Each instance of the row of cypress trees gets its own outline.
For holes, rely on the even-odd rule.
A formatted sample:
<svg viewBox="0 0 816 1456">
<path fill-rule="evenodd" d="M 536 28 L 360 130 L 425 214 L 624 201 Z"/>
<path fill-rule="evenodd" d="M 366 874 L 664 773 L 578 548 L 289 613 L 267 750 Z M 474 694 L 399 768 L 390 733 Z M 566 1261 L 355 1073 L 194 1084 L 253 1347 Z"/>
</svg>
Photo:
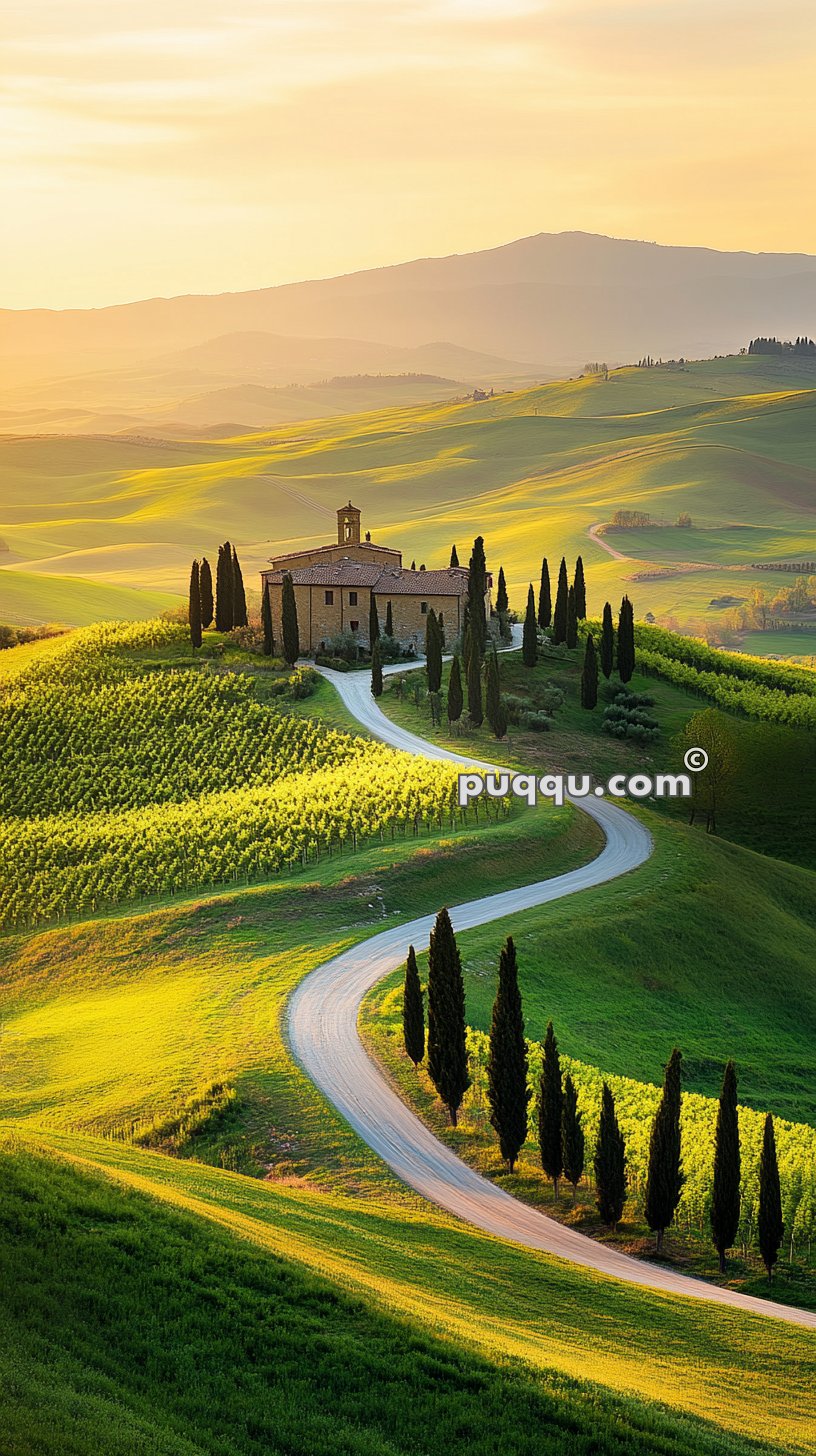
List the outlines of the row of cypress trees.
<svg viewBox="0 0 816 1456">
<path fill-rule="evenodd" d="M 591 710 L 597 705 L 598 695 L 599 670 L 607 680 L 611 677 L 615 664 L 615 634 L 611 607 L 608 602 L 604 604 L 599 650 L 596 646 L 593 633 L 587 634 L 581 680 L 581 706 Z M 634 619 L 633 608 L 628 596 L 623 597 L 620 609 L 617 636 L 617 665 L 620 678 L 623 683 L 628 683 L 634 671 L 635 663 Z"/>
<path fill-rule="evenodd" d="M 202 645 L 202 632 L 215 622 L 216 630 L 224 632 L 247 625 L 247 605 L 241 569 L 235 549 L 228 542 L 219 547 L 216 574 L 216 593 L 214 599 L 211 567 L 205 556 L 200 563 L 194 559 L 191 569 L 188 598 L 188 617 L 192 647 L 197 648 Z"/>
<path fill-rule="evenodd" d="M 491 1019 L 487 1073 L 487 1091 L 491 1124 L 497 1134 L 501 1154 L 512 1174 L 527 1136 L 530 1093 L 527 1049 L 515 943 L 509 936 L 500 952 L 497 989 Z M 464 991 L 460 956 L 447 909 L 441 910 L 429 941 L 427 1069 L 455 1127 L 463 1095 L 469 1086 Z M 575 1085 L 569 1073 L 562 1079 L 558 1044 L 551 1021 L 545 1035 L 538 1102 L 538 1139 L 541 1164 L 558 1198 L 561 1177 L 571 1184 L 574 1197 L 585 1168 L 585 1139 Z M 645 1201 L 645 1220 L 656 1236 L 657 1253 L 662 1252 L 665 1232 L 674 1220 L 684 1183 L 681 1140 L 682 1052 L 675 1047 L 666 1066 L 661 1097 L 651 1128 Z M 710 1223 L 722 1273 L 739 1226 L 741 1166 L 735 1065 L 730 1060 L 725 1067 L 717 1114 Z M 599 1129 L 593 1164 L 597 1208 L 602 1221 L 614 1230 L 622 1215 L 627 1194 L 626 1151 L 610 1086 L 602 1083 Z M 758 1242 L 770 1281 L 784 1233 L 779 1175 L 773 1120 L 771 1113 L 766 1116 L 759 1174 Z M 414 946 L 408 951 L 403 994 L 403 1037 L 407 1055 L 418 1066 L 426 1052 L 423 996 Z"/>
<path fill-rule="evenodd" d="M 559 569 L 555 602 L 553 607 L 548 560 L 545 556 L 542 563 L 537 603 L 532 583 L 529 585 L 522 640 L 522 655 L 525 666 L 535 667 L 538 656 L 537 631 L 549 631 L 554 645 L 564 644 L 571 648 L 578 646 L 578 623 L 586 618 L 586 588 L 583 562 L 580 554 L 576 561 L 572 584 L 569 583 L 566 559 L 562 557 Z"/>
</svg>

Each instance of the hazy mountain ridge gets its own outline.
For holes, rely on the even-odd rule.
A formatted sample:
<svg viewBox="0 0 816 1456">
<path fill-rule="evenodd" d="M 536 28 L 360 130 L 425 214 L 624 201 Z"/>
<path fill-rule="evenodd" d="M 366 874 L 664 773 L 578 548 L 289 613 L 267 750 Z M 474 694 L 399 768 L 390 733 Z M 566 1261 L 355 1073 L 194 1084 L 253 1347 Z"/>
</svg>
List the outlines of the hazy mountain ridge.
<svg viewBox="0 0 816 1456">
<path fill-rule="evenodd" d="M 576 373 L 587 358 L 628 363 L 644 355 L 697 358 L 736 352 L 757 334 L 795 335 L 816 332 L 816 258 L 808 255 L 731 253 L 567 233 L 540 234 L 481 252 L 415 260 L 383 268 L 241 293 L 156 299 L 86 311 L 0 311 L 0 375 L 6 375 L 0 428 L 21 431 L 38 423 L 32 411 L 55 412 L 39 418 L 40 427 L 93 430 L 172 421 L 207 429 L 223 420 L 223 402 L 202 403 L 203 396 L 239 387 L 315 386 L 336 376 L 433 374 L 468 389 Z M 247 415 L 230 408 L 228 417 L 255 426 L 315 416 L 306 401 L 270 400 L 270 416 L 261 418 L 258 399 Z M 313 403 L 318 414 L 348 407 L 339 399 Z"/>
<path fill-rule="evenodd" d="M 530 358 L 523 339 L 538 343 L 531 363 L 558 362 L 573 339 L 525 327 L 523 316 L 506 320 L 502 343 L 488 317 L 480 325 L 475 305 L 482 290 L 532 290 L 545 298 L 549 290 L 588 290 L 632 295 L 654 293 L 667 298 L 678 289 L 721 293 L 725 279 L 735 299 L 755 302 L 759 315 L 765 307 L 764 290 L 770 287 L 769 301 L 804 304 L 816 282 L 816 257 L 802 254 L 727 253 L 703 248 L 676 247 L 576 233 L 540 234 L 480 252 L 423 259 L 350 274 L 239 293 L 155 299 L 91 310 L 0 310 L 2 355 L 45 356 L 72 349 L 137 350 L 149 345 L 151 354 L 189 347 L 217 334 L 262 330 L 305 337 L 350 336 L 410 347 L 444 337 L 463 345 L 464 338 L 440 326 L 445 296 L 470 294 L 472 347 L 513 358 Z M 765 322 L 746 317 L 740 328 L 755 333 Z M 620 338 L 618 348 L 628 354 L 629 340 Z M 357 327 L 338 326 L 350 317 L 357 319 Z M 721 326 L 717 314 L 709 321 L 712 331 Z M 734 347 L 738 340 L 722 340 L 723 347 Z M 365 301 L 375 299 L 377 306 L 366 308 Z M 679 329 L 684 316 L 676 314 Z M 772 326 L 786 328 L 786 320 Z"/>
</svg>

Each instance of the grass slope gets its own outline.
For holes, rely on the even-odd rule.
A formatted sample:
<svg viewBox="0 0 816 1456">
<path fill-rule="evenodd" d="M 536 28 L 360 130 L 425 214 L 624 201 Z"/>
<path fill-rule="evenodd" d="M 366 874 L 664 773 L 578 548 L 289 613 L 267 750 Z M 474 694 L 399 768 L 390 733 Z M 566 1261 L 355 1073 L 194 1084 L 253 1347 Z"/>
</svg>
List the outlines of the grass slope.
<svg viewBox="0 0 816 1456">
<path fill-rule="evenodd" d="M 715 1450 L 766 1450 L 813 1453 L 813 1340 L 796 1329 L 619 1285 L 544 1256 L 499 1243 L 424 1206 L 384 1206 L 297 1187 L 280 1188 L 224 1171 L 78 1137 L 51 1137 L 52 1148 L 86 1169 L 102 1169 L 122 1187 L 152 1194 L 170 1206 L 202 1216 L 265 1252 L 330 1281 L 336 1298 L 348 1293 L 370 1310 L 400 1320 L 403 1348 L 430 1335 L 448 1347 L 463 1345 L 501 1369 L 516 1360 L 548 1385 L 570 1391 L 574 1427 L 581 1428 L 581 1398 L 573 1382 L 589 1382 L 589 1401 L 603 1412 L 610 1395 L 646 1402 L 669 1453 L 677 1449 L 676 1414 L 713 1433 Z M 412 1435 L 422 1449 L 440 1450 L 430 1429 Z M 225 1301 L 217 1288 L 206 1305 L 209 1319 Z M 332 1381 L 343 1391 L 346 1378 L 341 1368 Z M 475 1435 L 467 1425 L 462 1450 Z M 539 1426 L 532 1438 L 541 1442 L 546 1432 Z M 357 1420 L 366 1421 L 366 1398 Z M 372 1442 L 372 1453 L 390 1450 Z"/>
<path fill-rule="evenodd" d="M 552 874 L 590 859 L 599 847 L 597 835 L 575 815 L 533 813 L 482 830 L 376 847 L 270 886 L 156 906 L 151 911 L 106 917 L 36 935 L 0 938 L 0 1024 L 3 1028 L 0 1118 L 26 1123 L 125 1135 L 134 1127 L 184 1112 L 186 1103 L 215 1080 L 234 1086 L 239 1100 L 224 1126 L 206 1127 L 182 1150 L 255 1173 L 346 1181 L 370 1187 L 374 1160 L 330 1110 L 289 1058 L 281 1035 L 285 997 L 306 973 L 347 946 L 398 920 L 469 898 L 477 881 L 498 889 L 525 882 L 531 860 Z"/>
<path fill-rule="evenodd" d="M 117 585 L 89 577 L 65 575 L 40 575 L 28 571 L 5 568 L 0 571 L 0 621 L 14 625 L 38 625 L 54 622 L 77 626 L 87 625 L 102 620 L 137 620 L 155 616 L 165 609 L 179 604 L 180 597 L 171 591 L 143 589 L 137 585 Z"/>
<path fill-rule="evenodd" d="M 489 1243 L 441 1226 L 368 1220 L 380 1226 L 380 1289 L 345 1290 L 338 1278 L 309 1267 L 312 1250 L 325 1234 L 326 1212 L 297 1195 L 285 1198 L 251 1186 L 250 1210 L 223 1222 L 240 1230 L 241 1239 L 143 1196 L 132 1187 L 117 1188 L 84 1170 L 14 1151 L 1 1157 L 4 1194 L 0 1246 L 4 1440 L 19 1454 L 161 1453 L 167 1456 L 269 1452 L 308 1456 L 396 1456 L 402 1452 L 553 1452 L 606 1456 L 807 1450 L 807 1397 L 790 1387 L 791 1369 L 805 1377 L 812 1367 L 800 1339 L 773 1327 L 763 1349 L 764 1321 L 748 1329 L 748 1358 L 740 1351 L 747 1386 L 778 1373 L 785 1406 L 774 1434 L 759 1417 L 766 1439 L 755 1441 L 733 1429 L 736 1402 L 722 1379 L 735 1335 L 726 1318 L 700 1321 L 714 1342 L 707 1354 L 686 1309 L 668 1340 L 695 1355 L 683 1383 L 691 1389 L 723 1390 L 723 1429 L 694 1415 L 695 1399 L 657 1404 L 645 1394 L 617 1393 L 615 1375 L 600 1387 L 570 1376 L 564 1356 L 547 1371 L 530 1338 L 537 1322 L 528 1295 L 508 1346 L 499 1342 L 488 1358 L 452 1326 L 492 1283 L 494 1307 L 508 1299 L 501 1286 L 519 1281 L 519 1255 L 512 1251 L 487 1274 Z M 436 1333 L 407 1309 L 408 1255 L 424 1247 L 448 1254 L 430 1273 L 435 1303 L 468 1254 L 469 1287 Z M 525 1284 L 558 1300 L 554 1324 L 573 1325 L 576 1338 L 590 1307 L 569 1318 L 567 1299 L 581 1284 L 532 1257 Z M 361 1235 L 349 1207 L 336 1207 L 334 1265 L 342 1264 Z M 625 1314 L 617 1309 L 607 1335 L 585 1333 L 599 1353 Z M 287 1248 L 296 1229 L 306 1233 L 298 1256 Z"/>
</svg>

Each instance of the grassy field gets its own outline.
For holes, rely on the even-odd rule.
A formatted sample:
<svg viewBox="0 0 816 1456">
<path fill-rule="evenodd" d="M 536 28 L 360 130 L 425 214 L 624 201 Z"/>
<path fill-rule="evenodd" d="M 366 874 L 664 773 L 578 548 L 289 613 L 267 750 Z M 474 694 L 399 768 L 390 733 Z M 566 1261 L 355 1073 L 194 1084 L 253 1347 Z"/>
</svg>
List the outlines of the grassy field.
<svg viewBox="0 0 816 1456">
<path fill-rule="evenodd" d="M 315 867 L 275 885 L 156 904 L 154 908 L 0 940 L 0 1023 L 3 1027 L 2 1119 L 121 1135 L 187 1111 L 189 1102 L 216 1081 L 236 1089 L 237 1101 L 226 1122 L 206 1123 L 183 1150 L 261 1174 L 333 1177 L 354 1139 L 292 1064 L 282 1041 L 281 1019 L 286 996 L 309 969 L 394 920 L 469 898 L 475 878 L 498 889 L 524 882 L 532 859 L 545 875 L 580 864 L 599 849 L 597 834 L 576 815 L 533 813 L 468 834 L 423 836 L 412 844 L 384 845 Z M 353 1166 L 348 1169 L 352 1183 L 362 1175 Z"/>
<path fill-rule="evenodd" d="M 143 589 L 137 585 L 119 585 L 98 577 L 53 574 L 43 575 L 7 567 L 0 571 L 0 620 L 13 626 L 36 625 L 53 622 L 81 626 L 104 620 L 137 620 L 151 617 L 179 603 L 179 597 L 170 590 Z"/>
<path fill-rule="evenodd" d="M 586 532 L 621 508 L 648 510 L 657 520 L 690 512 L 703 568 L 642 583 L 633 588 L 638 612 L 693 617 L 708 614 L 712 598 L 791 583 L 785 574 L 740 569 L 754 560 L 812 555 L 814 517 L 812 444 L 816 373 L 809 363 L 751 357 L 690 363 L 685 369 L 616 370 L 606 382 L 594 376 L 501 395 L 479 403 L 418 405 L 290 425 L 223 441 L 145 441 L 126 437 L 5 439 L 0 444 L 6 496 L 0 535 L 17 557 L 0 577 L 0 620 L 8 611 L 3 593 L 20 571 L 38 580 L 37 620 L 59 615 L 49 604 L 53 576 L 75 571 L 80 599 L 87 580 L 158 591 L 184 592 L 190 555 L 214 550 L 217 540 L 232 537 L 250 574 L 278 550 L 333 538 L 336 503 L 352 494 L 375 538 L 429 564 L 446 564 L 451 541 L 469 549 L 476 520 L 487 541 L 489 565 L 504 564 L 513 601 L 522 606 L 527 582 L 538 574 L 541 556 L 585 554 L 591 611 L 629 586 L 633 565 L 613 560 Z M 665 530 L 650 545 L 658 562 L 687 555 L 689 533 Z"/>
<path fill-rule="evenodd" d="M 5 1175 L 7 1221 L 0 1256 L 6 1265 L 4 1418 L 23 1451 L 118 1452 L 336 1452 L 374 1456 L 420 1449 L 430 1452 L 560 1451 L 608 1456 L 813 1451 L 813 1342 L 795 1330 L 607 1283 L 535 1254 L 496 1243 L 429 1210 L 370 1205 L 297 1187 L 279 1188 L 199 1166 L 75 1137 L 53 1140 L 76 1169 L 38 1163 L 19 1151 Z M 107 1169 L 118 1188 L 86 1176 L 93 1167 Z M 53 1445 L 54 1417 L 69 1444 Z M 42 1420 L 45 1389 L 52 1423 Z"/>
</svg>

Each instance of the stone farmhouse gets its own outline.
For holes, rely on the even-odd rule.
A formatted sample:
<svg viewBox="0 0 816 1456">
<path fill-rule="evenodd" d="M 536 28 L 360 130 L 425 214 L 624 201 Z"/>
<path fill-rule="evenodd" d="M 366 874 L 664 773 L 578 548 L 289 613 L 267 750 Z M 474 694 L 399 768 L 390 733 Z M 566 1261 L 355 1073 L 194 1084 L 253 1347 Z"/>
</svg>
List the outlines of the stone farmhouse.
<svg viewBox="0 0 816 1456">
<path fill-rule="evenodd" d="M 337 542 L 272 557 L 269 569 L 262 571 L 262 591 L 268 583 L 275 640 L 280 641 L 282 630 L 282 585 L 284 574 L 291 574 L 297 609 L 301 650 L 315 652 L 343 631 L 353 633 L 361 648 L 369 648 L 369 614 L 372 593 L 376 600 L 381 633 L 385 631 L 387 611 L 390 602 L 394 637 L 404 647 L 424 651 L 426 620 L 430 610 L 443 614 L 447 641 L 451 641 L 461 630 L 468 587 L 468 568 L 452 567 L 439 570 L 404 570 L 401 551 L 372 542 L 369 533 L 361 540 L 361 511 L 350 503 L 337 511 Z M 492 579 L 488 576 L 486 610 L 489 617 Z"/>
</svg>

